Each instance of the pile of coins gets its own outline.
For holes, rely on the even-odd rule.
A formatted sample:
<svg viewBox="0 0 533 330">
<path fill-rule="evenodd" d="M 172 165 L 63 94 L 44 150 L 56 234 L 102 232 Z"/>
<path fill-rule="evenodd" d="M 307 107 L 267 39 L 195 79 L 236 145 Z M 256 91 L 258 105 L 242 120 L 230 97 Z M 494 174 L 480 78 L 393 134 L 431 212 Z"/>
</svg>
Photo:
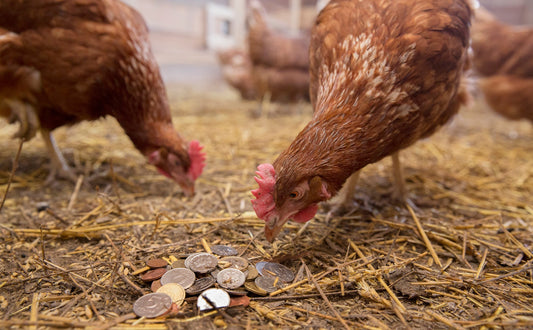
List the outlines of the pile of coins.
<svg viewBox="0 0 533 330">
<path fill-rule="evenodd" d="M 226 307 L 236 304 L 244 304 L 243 300 L 235 297 L 247 298 L 248 293 L 264 296 L 281 288 L 294 280 L 294 273 L 287 267 L 277 263 L 263 261 L 253 265 L 245 258 L 237 256 L 238 252 L 233 247 L 222 245 L 215 245 L 210 247 L 212 253 L 203 252 L 190 254 L 184 259 L 179 259 L 173 256 L 166 258 L 148 260 L 146 263 L 150 270 L 141 276 L 142 280 L 151 284 L 152 293 L 146 295 L 138 299 L 133 306 L 134 311 L 139 317 L 153 318 L 167 314 L 173 310 L 177 311 L 182 304 L 186 295 L 193 296 L 198 295 L 197 306 L 199 310 L 203 311 Z"/>
</svg>

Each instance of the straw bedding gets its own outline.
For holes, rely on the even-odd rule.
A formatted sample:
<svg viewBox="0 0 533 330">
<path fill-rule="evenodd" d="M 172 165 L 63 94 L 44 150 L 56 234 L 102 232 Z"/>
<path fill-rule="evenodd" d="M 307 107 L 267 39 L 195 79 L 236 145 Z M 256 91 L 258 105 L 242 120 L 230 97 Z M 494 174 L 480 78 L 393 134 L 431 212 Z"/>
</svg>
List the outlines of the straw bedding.
<svg viewBox="0 0 533 330">
<path fill-rule="evenodd" d="M 255 167 L 262 162 L 273 161 L 311 117 L 311 107 L 305 104 L 284 108 L 271 107 L 270 117 L 250 118 L 253 102 L 241 102 L 232 91 L 202 92 L 170 87 L 176 128 L 186 137 L 200 140 L 208 155 L 207 167 L 197 184 L 197 196 L 187 200 L 178 188 L 147 164 L 113 119 L 58 129 L 55 135 L 69 162 L 81 177 L 79 186 L 63 180 L 44 187 L 48 159 L 40 137 L 24 144 L 7 198 L 0 212 L 0 327 L 179 328 L 333 327 L 366 328 L 509 328 L 533 326 L 533 134 L 531 122 L 511 122 L 491 113 L 482 102 L 462 111 L 450 125 L 401 154 L 410 203 L 401 206 L 391 199 L 390 159 L 386 159 L 363 170 L 353 209 L 341 215 L 328 213 L 330 205 L 324 204 L 316 219 L 305 225 L 290 223 L 272 245 L 267 243 L 262 232 L 263 222 L 255 217 L 250 204 Z M 295 285 L 266 297 L 252 296 L 249 307 L 232 307 L 222 312 L 196 313 L 194 297 L 187 299 L 177 316 L 143 321 L 132 315 L 132 303 L 150 288 L 135 274 L 148 258 L 177 256 L 204 250 L 204 245 L 225 244 L 235 247 L 251 261 L 276 260 L 296 272 Z M 0 199 L 6 190 L 19 142 L 9 138 L 17 128 L 0 123 Z"/>
</svg>

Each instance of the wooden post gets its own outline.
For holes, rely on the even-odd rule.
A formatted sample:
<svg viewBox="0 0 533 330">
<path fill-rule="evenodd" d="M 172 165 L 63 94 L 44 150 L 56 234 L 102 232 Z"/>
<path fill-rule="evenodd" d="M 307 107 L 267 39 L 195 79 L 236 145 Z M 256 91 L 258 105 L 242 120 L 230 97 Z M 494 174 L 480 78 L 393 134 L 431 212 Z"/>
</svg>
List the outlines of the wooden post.
<svg viewBox="0 0 533 330">
<path fill-rule="evenodd" d="M 301 23 L 302 1 L 300 0 L 291 0 L 290 3 L 290 33 L 293 35 L 297 35 L 299 32 Z"/>
<path fill-rule="evenodd" d="M 522 24 L 529 25 L 533 25 L 533 1 L 527 0 L 525 1 L 524 2 L 524 7 L 523 19 L 524 17 Z"/>
<path fill-rule="evenodd" d="M 232 29 L 231 33 L 235 39 L 235 42 L 238 47 L 244 47 L 246 38 L 246 0 L 230 0 L 230 5 L 233 9 L 235 14 L 232 22 L 231 29 Z"/>
</svg>

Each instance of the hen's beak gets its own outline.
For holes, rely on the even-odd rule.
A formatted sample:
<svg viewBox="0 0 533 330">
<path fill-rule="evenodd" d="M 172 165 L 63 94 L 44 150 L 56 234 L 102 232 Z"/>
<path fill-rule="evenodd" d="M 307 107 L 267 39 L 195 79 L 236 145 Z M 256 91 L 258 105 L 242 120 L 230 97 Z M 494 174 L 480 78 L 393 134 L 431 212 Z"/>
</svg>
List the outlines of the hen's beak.
<svg viewBox="0 0 533 330">
<path fill-rule="evenodd" d="M 195 192 L 195 185 L 193 181 L 192 183 L 180 184 L 181 187 L 184 192 L 184 193 L 187 197 L 191 197 L 194 196 Z"/>
<path fill-rule="evenodd" d="M 278 216 L 275 217 L 266 222 L 265 227 L 265 234 L 266 238 L 270 243 L 274 240 L 281 230 L 283 226 L 288 220 L 288 218 L 282 219 Z"/>
</svg>

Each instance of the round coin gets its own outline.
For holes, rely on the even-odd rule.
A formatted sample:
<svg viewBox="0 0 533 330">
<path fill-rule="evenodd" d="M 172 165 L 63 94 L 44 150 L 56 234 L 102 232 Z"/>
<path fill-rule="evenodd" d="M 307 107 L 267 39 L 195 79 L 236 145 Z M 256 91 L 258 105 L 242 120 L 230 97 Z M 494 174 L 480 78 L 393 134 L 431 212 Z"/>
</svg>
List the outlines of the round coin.
<svg viewBox="0 0 533 330">
<path fill-rule="evenodd" d="M 216 268 L 218 269 L 213 270 L 210 274 L 216 281 L 218 274 L 220 271 L 220 269 Z"/>
<path fill-rule="evenodd" d="M 249 261 L 244 258 L 240 257 L 230 256 L 231 257 L 227 257 L 221 258 L 219 262 L 222 268 L 229 268 L 229 267 L 238 269 L 239 270 L 243 271 L 247 269 L 249 263 L 247 262 Z"/>
<path fill-rule="evenodd" d="M 176 283 L 180 285 L 185 289 L 189 288 L 194 282 L 196 278 L 194 272 L 188 269 L 184 268 L 177 268 L 167 271 L 161 278 L 161 285 L 165 285 L 169 283 Z"/>
<path fill-rule="evenodd" d="M 136 300 L 133 306 L 133 310 L 136 315 L 140 317 L 150 318 L 154 318 L 162 315 L 168 312 L 171 308 L 172 304 L 172 300 L 170 296 L 166 294 L 162 293 L 151 293 L 146 295 L 145 295 Z"/>
<path fill-rule="evenodd" d="M 185 259 L 178 259 L 178 260 L 173 262 L 171 266 L 173 268 L 188 268 L 185 265 Z"/>
<path fill-rule="evenodd" d="M 260 275 L 264 275 L 262 273 L 264 266 L 269 262 L 263 261 L 256 263 L 256 269 Z"/>
<path fill-rule="evenodd" d="M 216 282 L 214 278 L 210 276 L 205 276 L 207 277 L 199 278 L 197 279 L 192 286 L 187 289 L 186 288 L 186 293 L 190 295 L 196 295 L 209 288 L 214 285 L 215 281 Z"/>
<path fill-rule="evenodd" d="M 162 285 L 160 280 L 156 280 L 151 283 L 151 288 L 152 292 L 156 292 Z"/>
<path fill-rule="evenodd" d="M 293 281 L 295 276 L 291 269 L 281 264 L 277 263 L 270 262 L 266 264 L 265 263 L 263 270 L 263 275 L 266 275 L 265 272 L 270 275 L 276 276 L 282 281 L 287 283 Z"/>
<path fill-rule="evenodd" d="M 259 273 L 256 268 L 252 265 L 249 265 L 247 269 L 248 273 L 247 274 L 247 280 L 254 280 L 259 274 Z"/>
<path fill-rule="evenodd" d="M 193 271 L 199 273 L 206 273 L 211 271 L 215 269 L 218 264 L 218 259 L 214 255 L 206 253 L 200 253 L 200 254 L 189 257 L 185 260 L 187 265 L 187 260 L 189 260 L 188 264 L 188 268 Z"/>
<path fill-rule="evenodd" d="M 254 281 L 249 281 L 245 282 L 244 286 L 246 289 L 247 290 L 258 295 L 264 296 L 268 294 L 268 292 L 258 287 L 257 286 Z"/>
<path fill-rule="evenodd" d="M 276 277 L 268 276 L 259 276 L 254 281 L 257 287 L 264 290 L 265 291 L 270 293 L 276 291 L 278 288 L 274 284 L 277 280 L 276 281 Z"/>
<path fill-rule="evenodd" d="M 158 268 L 151 270 L 142 275 L 141 278 L 142 280 L 147 282 L 152 281 L 159 279 L 167 272 L 166 268 Z"/>
<path fill-rule="evenodd" d="M 172 300 L 172 302 L 179 306 L 182 304 L 185 298 L 185 291 L 182 286 L 176 283 L 169 283 L 160 287 L 157 291 L 159 293 L 164 293 L 170 296 Z"/>
<path fill-rule="evenodd" d="M 211 248 L 212 253 L 213 253 L 220 256 L 234 256 L 238 254 L 238 251 L 234 248 L 230 246 L 222 245 L 215 245 L 211 246 Z"/>
<path fill-rule="evenodd" d="M 198 253 L 193 253 L 186 257 L 184 261 L 184 264 L 185 268 L 189 268 L 190 270 L 190 261 L 193 257 L 197 255 L 202 254 L 202 252 L 196 252 Z"/>
<path fill-rule="evenodd" d="M 230 298 L 229 294 L 225 291 L 221 289 L 212 288 L 205 291 L 200 294 L 197 301 L 197 306 L 200 311 L 209 310 L 217 308 L 221 308 L 229 306 L 230 302 Z"/>
<path fill-rule="evenodd" d="M 232 268 L 228 268 L 219 272 L 217 276 L 217 281 L 220 286 L 227 289 L 235 289 L 242 286 L 245 282 L 246 278 L 245 274 L 241 271 L 237 269 Z"/>
<path fill-rule="evenodd" d="M 167 266 L 169 264 L 163 259 L 160 258 L 156 259 L 151 259 L 147 261 L 146 260 L 146 265 L 151 268 L 153 269 L 158 268 L 162 268 Z"/>
<path fill-rule="evenodd" d="M 232 296 L 243 296 L 247 294 L 248 293 L 245 289 L 241 288 L 236 288 L 238 289 L 227 289 L 226 292 L 227 292 Z"/>
</svg>

